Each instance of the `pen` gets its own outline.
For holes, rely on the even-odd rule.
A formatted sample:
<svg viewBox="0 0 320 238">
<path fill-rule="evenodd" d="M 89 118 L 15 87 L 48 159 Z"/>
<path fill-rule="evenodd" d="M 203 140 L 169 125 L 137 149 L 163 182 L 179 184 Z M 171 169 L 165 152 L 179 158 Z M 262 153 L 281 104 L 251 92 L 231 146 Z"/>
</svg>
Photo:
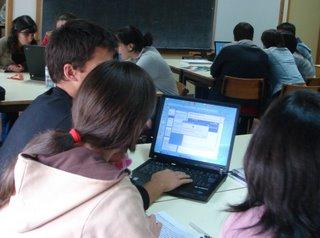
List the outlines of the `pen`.
<svg viewBox="0 0 320 238">
<path fill-rule="evenodd" d="M 213 238 L 209 235 L 199 227 L 195 224 L 191 222 L 189 224 L 193 229 L 199 233 L 203 234 L 204 236 L 201 238 Z"/>
</svg>

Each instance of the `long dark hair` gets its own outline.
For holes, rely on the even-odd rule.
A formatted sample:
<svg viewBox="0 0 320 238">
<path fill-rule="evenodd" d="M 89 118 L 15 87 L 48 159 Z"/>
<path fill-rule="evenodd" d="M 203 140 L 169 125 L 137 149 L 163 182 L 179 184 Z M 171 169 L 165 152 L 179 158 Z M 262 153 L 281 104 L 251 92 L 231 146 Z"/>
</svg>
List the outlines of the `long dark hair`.
<svg viewBox="0 0 320 238">
<path fill-rule="evenodd" d="M 8 38 L 8 47 L 10 51 L 10 53 L 14 53 L 19 50 L 21 50 L 23 49 L 20 49 L 18 39 L 18 33 L 23 30 L 27 30 L 29 33 L 33 33 L 37 32 L 37 26 L 33 19 L 30 16 L 26 15 L 22 15 L 24 16 L 17 17 L 17 18 L 13 20 L 13 25 L 11 29 L 10 35 Z M 31 44 L 36 44 L 36 42 L 33 38 L 33 42 L 32 40 Z"/>
<path fill-rule="evenodd" d="M 232 212 L 242 212 L 261 205 L 265 208 L 264 212 L 260 220 L 256 225 L 262 233 L 269 230 L 274 231 L 277 237 L 281 234 L 284 237 L 293 237 L 294 233 L 301 232 L 307 237 L 320 237 L 320 155 L 320 94 L 304 91 L 299 91 L 290 95 L 283 97 L 274 103 L 262 118 L 260 125 L 254 134 L 249 144 L 244 161 L 244 167 L 248 190 L 248 195 L 244 202 L 239 205 L 230 207 Z"/>
<path fill-rule="evenodd" d="M 81 136 L 81 142 L 89 145 L 93 148 L 106 151 L 116 149 L 126 152 L 129 149 L 134 151 L 136 142 L 146 122 L 151 116 L 154 109 L 156 98 L 156 93 L 154 85 L 148 74 L 140 68 L 134 64 L 129 62 L 107 62 L 99 65 L 88 75 L 81 86 L 79 91 L 73 102 L 72 115 L 73 127 L 78 131 Z M 37 136 L 29 142 L 23 150 L 23 154 L 34 157 L 39 155 L 50 156 L 69 150 L 80 145 L 74 143 L 69 133 L 60 131 L 49 131 Z M 4 206 L 8 201 L 14 192 L 14 181 L 13 170 L 14 166 L 11 164 L 4 174 L 0 182 L 0 207 Z"/>
<path fill-rule="evenodd" d="M 133 49 L 131 49 L 135 52 L 141 52 L 143 48 L 147 46 L 151 46 L 153 42 L 153 38 L 151 34 L 152 33 L 147 32 L 144 36 L 139 29 L 133 26 L 128 26 L 123 28 L 122 28 L 117 31 L 116 34 L 120 42 L 126 45 L 127 45 L 131 43 L 133 44 Z"/>
</svg>

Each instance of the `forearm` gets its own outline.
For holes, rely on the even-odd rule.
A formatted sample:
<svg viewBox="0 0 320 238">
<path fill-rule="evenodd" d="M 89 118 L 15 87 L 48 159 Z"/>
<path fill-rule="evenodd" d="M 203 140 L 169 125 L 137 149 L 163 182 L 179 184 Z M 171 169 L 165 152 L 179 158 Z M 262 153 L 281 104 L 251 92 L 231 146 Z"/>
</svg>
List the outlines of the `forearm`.
<svg viewBox="0 0 320 238">
<path fill-rule="evenodd" d="M 149 181 L 143 186 L 148 193 L 149 195 L 149 204 L 151 205 L 153 203 L 163 194 L 164 190 L 160 182 L 156 184 L 151 181 Z"/>
</svg>

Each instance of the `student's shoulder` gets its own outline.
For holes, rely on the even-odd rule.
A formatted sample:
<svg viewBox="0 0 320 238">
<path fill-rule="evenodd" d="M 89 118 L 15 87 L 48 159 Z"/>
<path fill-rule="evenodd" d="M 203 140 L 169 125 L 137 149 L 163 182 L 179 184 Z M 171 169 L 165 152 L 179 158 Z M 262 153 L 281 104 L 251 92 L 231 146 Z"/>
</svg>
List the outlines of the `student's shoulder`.
<svg viewBox="0 0 320 238">
<path fill-rule="evenodd" d="M 35 116 L 39 117 L 41 114 L 45 114 L 48 113 L 52 115 L 59 116 L 59 114 L 70 114 L 72 105 L 72 98 L 67 94 L 66 93 L 55 88 L 52 88 L 37 97 L 25 111 L 23 114 L 28 113 L 37 113 Z"/>
<path fill-rule="evenodd" d="M 224 224 L 221 232 L 220 237 L 235 237 L 235 235 L 239 235 L 236 237 L 256 237 L 256 236 L 252 236 L 256 233 L 259 232 L 259 227 L 255 227 L 255 226 L 260 220 L 265 210 L 265 206 L 257 206 L 259 207 L 255 207 L 243 212 L 236 212 L 231 214 L 227 219 Z M 267 238 L 272 237 L 272 233 L 267 232 L 261 236 L 257 236 L 258 237 L 262 237 Z M 244 229 L 247 228 L 249 229 Z"/>
<path fill-rule="evenodd" d="M 151 47 L 147 47 L 142 51 L 139 61 L 149 60 L 152 61 L 163 61 L 163 59 L 161 55 L 156 49 L 157 48 Z"/>
</svg>

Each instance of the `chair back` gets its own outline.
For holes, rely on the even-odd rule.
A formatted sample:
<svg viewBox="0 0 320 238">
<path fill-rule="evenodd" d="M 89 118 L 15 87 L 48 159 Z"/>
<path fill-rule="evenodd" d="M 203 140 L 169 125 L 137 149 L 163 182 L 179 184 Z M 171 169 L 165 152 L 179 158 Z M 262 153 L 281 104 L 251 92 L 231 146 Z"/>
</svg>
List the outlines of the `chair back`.
<svg viewBox="0 0 320 238">
<path fill-rule="evenodd" d="M 316 70 L 316 77 L 320 77 L 320 65 L 317 65 L 315 66 Z"/>
<path fill-rule="evenodd" d="M 221 94 L 225 96 L 231 98 L 245 100 L 261 100 L 263 96 L 264 92 L 264 80 L 261 78 L 240 78 L 228 76 L 225 76 L 223 81 Z"/>
<path fill-rule="evenodd" d="M 250 132 L 255 117 L 258 117 L 262 114 L 264 102 L 264 79 L 260 78 L 242 78 L 227 76 L 225 76 L 222 85 L 221 90 L 221 94 L 230 102 L 239 104 L 241 106 L 240 111 L 240 116 L 238 124 L 237 134 L 245 134 Z"/>
<path fill-rule="evenodd" d="M 320 86 L 314 86 L 298 85 L 283 85 L 282 88 L 281 92 L 281 96 L 283 96 L 288 93 L 300 90 L 309 90 L 317 92 L 320 92 Z"/>
<path fill-rule="evenodd" d="M 316 78 L 307 78 L 306 81 L 306 85 L 309 86 L 320 86 L 320 77 Z"/>
</svg>

